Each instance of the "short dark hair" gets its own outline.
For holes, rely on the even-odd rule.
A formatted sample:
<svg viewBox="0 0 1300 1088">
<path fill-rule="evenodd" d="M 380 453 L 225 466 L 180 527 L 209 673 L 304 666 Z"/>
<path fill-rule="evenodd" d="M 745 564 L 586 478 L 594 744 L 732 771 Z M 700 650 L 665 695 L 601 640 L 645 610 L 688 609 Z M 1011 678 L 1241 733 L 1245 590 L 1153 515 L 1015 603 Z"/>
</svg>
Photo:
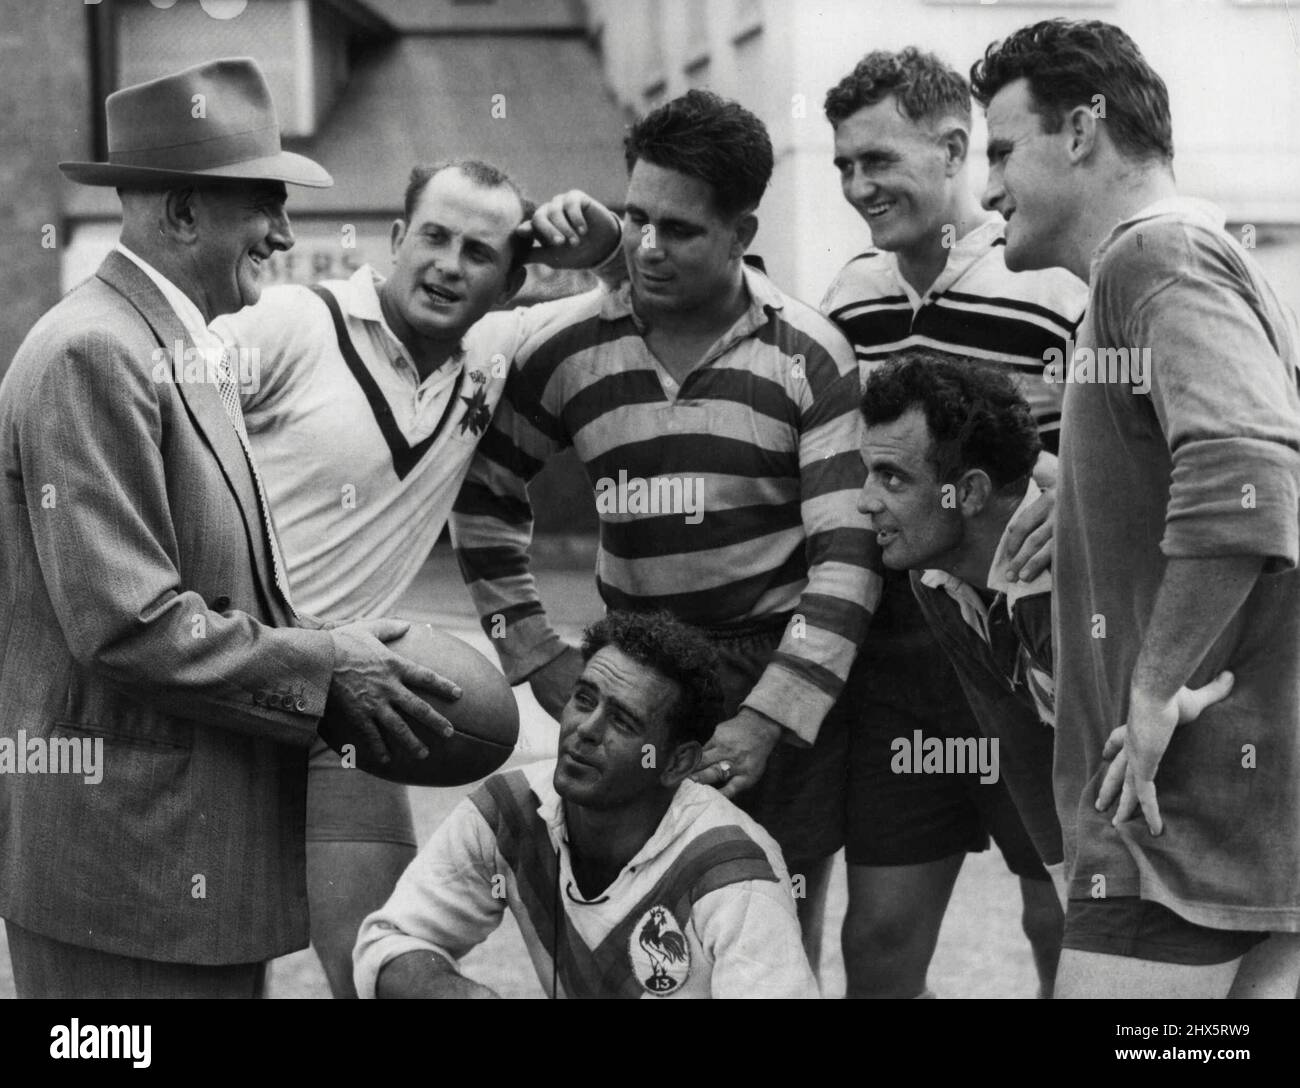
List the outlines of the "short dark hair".
<svg viewBox="0 0 1300 1088">
<path fill-rule="evenodd" d="M 1174 151 L 1168 92 L 1164 83 L 1129 36 L 1119 27 L 1099 21 L 1073 21 L 1057 18 L 1021 28 L 1003 41 L 991 43 L 970 71 L 973 94 L 984 108 L 1003 87 L 1021 78 L 1026 78 L 1043 132 L 1059 132 L 1067 112 L 1081 105 L 1091 107 L 1097 94 L 1103 97 L 1107 130 L 1118 151 L 1133 159 L 1172 162 Z"/>
<path fill-rule="evenodd" d="M 827 92 L 823 110 L 828 120 L 834 127 L 862 108 L 874 105 L 893 94 L 901 112 L 913 122 L 938 121 L 952 115 L 970 124 L 971 116 L 970 88 L 965 78 L 934 54 L 914 47 L 908 47 L 898 52 L 879 50 L 870 52 L 835 86 Z"/>
<path fill-rule="evenodd" d="M 515 181 L 504 171 L 490 164 L 474 159 L 445 160 L 429 165 L 418 165 L 413 168 L 404 194 L 403 217 L 406 222 L 410 222 L 425 188 L 434 177 L 448 169 L 455 169 L 481 188 L 507 188 L 518 198 L 522 207 L 523 221 L 530 220 L 537 205 L 526 197 Z M 532 241 L 512 235 L 510 242 L 512 252 L 511 271 L 523 266 L 532 247 Z"/>
<path fill-rule="evenodd" d="M 1007 374 L 975 359 L 920 350 L 905 351 L 868 375 L 861 400 L 861 411 L 867 426 L 893 422 L 914 406 L 922 409 L 932 438 L 931 460 L 940 481 L 952 481 L 971 468 L 985 471 L 997 490 L 1009 490 L 1029 477 L 1043 445 L 1028 404 Z"/>
<path fill-rule="evenodd" d="M 771 178 L 774 161 L 772 145 L 765 125 L 757 116 L 735 102 L 726 100 L 711 92 L 694 89 L 662 105 L 631 126 L 624 142 L 626 167 L 630 173 L 639 159 L 687 175 L 710 186 L 716 210 L 726 217 L 756 208 Z"/>
<path fill-rule="evenodd" d="M 586 629 L 581 643 L 584 662 L 609 645 L 636 661 L 652 668 L 679 685 L 680 694 L 667 720 L 672 744 L 690 741 L 707 742 L 722 715 L 724 702 L 720 679 L 720 660 L 716 648 L 702 633 L 665 612 L 642 613 L 612 611 Z"/>
</svg>

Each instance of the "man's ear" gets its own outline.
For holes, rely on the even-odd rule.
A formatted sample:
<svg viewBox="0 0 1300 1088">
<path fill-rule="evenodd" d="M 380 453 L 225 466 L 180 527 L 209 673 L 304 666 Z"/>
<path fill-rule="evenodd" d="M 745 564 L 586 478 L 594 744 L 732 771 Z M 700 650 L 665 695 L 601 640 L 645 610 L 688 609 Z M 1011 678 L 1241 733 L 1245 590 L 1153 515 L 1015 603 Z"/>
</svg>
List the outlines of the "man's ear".
<svg viewBox="0 0 1300 1088">
<path fill-rule="evenodd" d="M 1088 158 L 1099 149 L 1101 137 L 1101 126 L 1097 125 L 1098 117 L 1091 108 L 1080 105 L 1070 111 L 1065 128 L 1069 136 L 1069 143 L 1067 153 L 1072 164 L 1080 162 Z"/>
<path fill-rule="evenodd" d="M 397 252 L 406 234 L 407 224 L 403 219 L 399 218 L 393 221 L 390 231 L 390 249 L 392 257 L 396 262 Z"/>
<path fill-rule="evenodd" d="M 738 220 L 734 229 L 734 238 L 731 250 L 731 258 L 740 259 L 752 243 L 758 228 L 758 218 L 753 212 L 742 215 Z"/>
<path fill-rule="evenodd" d="M 940 134 L 940 143 L 945 152 L 945 176 L 954 177 L 965 164 L 969 150 L 970 139 L 969 132 L 960 124 L 953 124 Z"/>
<path fill-rule="evenodd" d="M 987 506 L 994 491 L 991 479 L 982 469 L 970 469 L 960 477 L 956 485 L 958 508 L 963 517 L 972 518 L 979 515 Z"/>
<path fill-rule="evenodd" d="M 660 768 L 659 781 L 665 788 L 674 789 L 697 769 L 704 749 L 698 741 L 684 740 L 678 742 L 672 749 L 668 759 Z"/>
<path fill-rule="evenodd" d="M 202 199 L 193 187 L 177 187 L 166 191 L 162 202 L 160 230 L 168 236 L 183 242 L 193 242 L 197 237 L 200 214 L 197 205 Z"/>
</svg>

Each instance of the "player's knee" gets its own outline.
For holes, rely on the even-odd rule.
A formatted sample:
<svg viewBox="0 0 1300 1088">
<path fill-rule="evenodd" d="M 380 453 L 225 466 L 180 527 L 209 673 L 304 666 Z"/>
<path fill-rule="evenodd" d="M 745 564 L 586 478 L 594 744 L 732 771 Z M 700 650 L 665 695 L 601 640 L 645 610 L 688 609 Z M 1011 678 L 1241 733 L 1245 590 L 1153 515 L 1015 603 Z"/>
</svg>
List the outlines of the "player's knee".
<svg viewBox="0 0 1300 1088">
<path fill-rule="evenodd" d="M 924 943 L 915 914 L 902 911 L 881 911 L 862 910 L 850 912 L 846 917 L 842 933 L 842 944 L 846 960 L 851 958 L 858 962 L 906 958 Z"/>
</svg>

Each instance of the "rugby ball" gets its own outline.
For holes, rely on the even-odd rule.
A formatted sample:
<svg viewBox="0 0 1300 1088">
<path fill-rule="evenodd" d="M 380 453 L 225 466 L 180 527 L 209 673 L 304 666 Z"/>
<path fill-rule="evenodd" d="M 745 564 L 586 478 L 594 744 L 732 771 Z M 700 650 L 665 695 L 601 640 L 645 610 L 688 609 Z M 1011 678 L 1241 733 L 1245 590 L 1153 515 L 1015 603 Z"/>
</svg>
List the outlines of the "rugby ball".
<svg viewBox="0 0 1300 1088">
<path fill-rule="evenodd" d="M 429 751 L 427 758 L 420 759 L 406 749 L 389 746 L 391 761 L 381 764 L 351 727 L 328 711 L 319 727 L 320 736 L 337 752 L 347 757 L 349 744 L 357 768 L 396 783 L 423 786 L 457 786 L 472 783 L 496 771 L 511 756 L 518 738 L 519 718 L 517 702 L 504 676 L 488 659 L 459 638 L 415 622 L 404 636 L 387 644 L 390 650 L 429 668 L 459 685 L 463 693 L 460 699 L 449 701 L 427 694 L 423 698 L 452 724 L 456 732 L 450 739 L 408 720 L 410 726 Z"/>
</svg>

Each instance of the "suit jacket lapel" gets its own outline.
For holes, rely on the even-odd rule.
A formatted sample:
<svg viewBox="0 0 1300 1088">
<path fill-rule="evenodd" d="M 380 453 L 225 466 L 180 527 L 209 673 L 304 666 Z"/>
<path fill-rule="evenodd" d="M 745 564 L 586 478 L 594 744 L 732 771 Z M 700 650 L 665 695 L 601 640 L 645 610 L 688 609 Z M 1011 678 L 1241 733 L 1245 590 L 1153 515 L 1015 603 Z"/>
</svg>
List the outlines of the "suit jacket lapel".
<svg viewBox="0 0 1300 1088">
<path fill-rule="evenodd" d="M 175 384 L 194 424 L 218 462 L 240 510 L 256 569 L 256 576 L 265 598 L 277 616 L 285 612 L 273 583 L 272 562 L 256 489 L 248 459 L 222 403 L 216 385 L 206 380 L 185 380 L 189 375 L 183 372 Z M 166 355 L 168 368 L 175 368 L 178 343 L 183 367 L 185 352 L 196 350 L 181 321 L 156 286 L 136 264 L 115 250 L 107 256 L 97 272 L 98 277 L 125 296 L 146 320 Z M 207 366 L 201 360 L 193 369 L 200 375 L 207 376 Z"/>
</svg>

